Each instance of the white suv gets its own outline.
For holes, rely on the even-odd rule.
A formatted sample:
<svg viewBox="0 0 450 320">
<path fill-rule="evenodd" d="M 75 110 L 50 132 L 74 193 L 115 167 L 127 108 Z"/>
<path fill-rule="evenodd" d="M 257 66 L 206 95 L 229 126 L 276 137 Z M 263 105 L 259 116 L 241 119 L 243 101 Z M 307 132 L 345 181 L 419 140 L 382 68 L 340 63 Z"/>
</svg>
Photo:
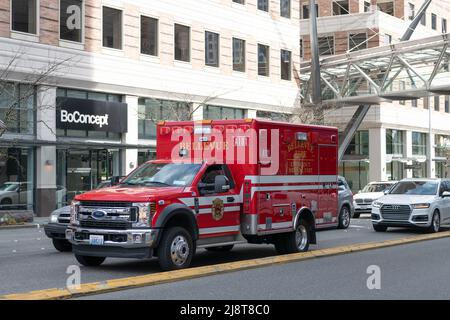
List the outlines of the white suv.
<svg viewBox="0 0 450 320">
<path fill-rule="evenodd" d="M 384 182 L 371 182 L 364 187 L 364 188 L 354 195 L 354 204 L 355 212 L 354 217 L 357 218 L 363 213 L 371 213 L 372 206 L 372 202 L 383 196 L 397 181 L 386 181 Z"/>
<path fill-rule="evenodd" d="M 448 224 L 450 220 L 450 180 L 444 179 L 403 179 L 394 185 L 387 194 L 372 203 L 372 223 L 375 231 L 382 232 L 386 231 L 388 227 L 414 227 L 423 228 L 430 232 L 439 232 L 441 224 Z"/>
</svg>

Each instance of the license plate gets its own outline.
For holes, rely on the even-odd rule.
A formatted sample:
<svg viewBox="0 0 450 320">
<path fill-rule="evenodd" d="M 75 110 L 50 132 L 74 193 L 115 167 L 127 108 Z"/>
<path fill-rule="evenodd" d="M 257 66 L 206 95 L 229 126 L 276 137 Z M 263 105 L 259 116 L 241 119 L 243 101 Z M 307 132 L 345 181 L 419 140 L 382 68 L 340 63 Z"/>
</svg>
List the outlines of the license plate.
<svg viewBox="0 0 450 320">
<path fill-rule="evenodd" d="M 89 240 L 90 245 L 103 245 L 104 243 L 104 236 L 102 235 L 90 235 Z"/>
</svg>

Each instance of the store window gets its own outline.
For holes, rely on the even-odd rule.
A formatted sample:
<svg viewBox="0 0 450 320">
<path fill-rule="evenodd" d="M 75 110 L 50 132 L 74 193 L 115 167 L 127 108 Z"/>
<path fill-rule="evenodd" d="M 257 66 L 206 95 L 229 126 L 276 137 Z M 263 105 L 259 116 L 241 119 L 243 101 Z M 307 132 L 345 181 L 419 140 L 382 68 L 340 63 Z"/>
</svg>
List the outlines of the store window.
<svg viewBox="0 0 450 320">
<path fill-rule="evenodd" d="M 117 9 L 107 7 L 103 7 L 103 46 L 109 48 L 118 49 L 122 49 L 122 11 Z"/>
<path fill-rule="evenodd" d="M 393 129 L 387 129 L 386 132 L 386 154 L 403 155 L 404 141 L 404 131 Z"/>
<path fill-rule="evenodd" d="M 37 0 L 11 0 L 11 6 L 12 30 L 27 33 L 33 34 L 37 34 Z"/>
<path fill-rule="evenodd" d="M 419 162 L 421 163 L 416 163 L 413 169 L 413 178 L 423 178 L 427 177 L 427 163 L 425 162 Z"/>
<path fill-rule="evenodd" d="M 269 2 L 269 0 L 258 0 L 257 3 L 258 10 L 264 11 L 268 12 Z"/>
<path fill-rule="evenodd" d="M 269 76 L 269 68 L 270 50 L 269 46 L 258 44 L 258 75 L 263 76 Z"/>
<path fill-rule="evenodd" d="M 153 18 L 144 16 L 141 16 L 141 53 L 147 55 L 158 56 L 158 19 Z"/>
<path fill-rule="evenodd" d="M 281 50 L 281 79 L 290 81 L 291 79 L 291 64 L 292 66 L 291 57 L 291 52 L 286 50 Z"/>
<path fill-rule="evenodd" d="M 282 17 L 289 18 L 291 17 L 291 4 L 290 0 L 280 0 L 280 14 Z"/>
<path fill-rule="evenodd" d="M 436 161 L 435 163 L 435 167 L 436 177 L 439 178 L 448 178 L 449 176 L 449 168 L 447 162 L 448 161 Z"/>
<path fill-rule="evenodd" d="M 355 193 L 364 188 L 368 184 L 369 180 L 369 161 L 342 161 L 339 165 L 339 175 L 344 176 L 349 186 L 353 193 Z"/>
<path fill-rule="evenodd" d="M 32 148 L 0 148 L 0 210 L 33 210 L 34 178 L 34 153 Z"/>
<path fill-rule="evenodd" d="M 212 32 L 205 31 L 205 65 L 208 66 L 215 67 L 219 67 L 219 34 Z"/>
<path fill-rule="evenodd" d="M 345 152 L 346 155 L 369 155 L 369 132 L 368 130 L 364 130 L 362 131 L 357 131 L 354 136 L 350 143 Z"/>
<path fill-rule="evenodd" d="M 435 135 L 435 153 L 436 157 L 441 157 L 450 158 L 450 136 L 444 135 Z"/>
<path fill-rule="evenodd" d="M 398 181 L 404 178 L 404 169 L 405 171 L 404 163 L 397 161 L 393 160 L 393 161 L 386 163 L 386 175 L 388 180 L 391 181 Z"/>
<path fill-rule="evenodd" d="M 426 150 L 427 146 L 426 139 L 426 133 L 416 132 L 412 132 L 412 154 L 415 155 L 426 155 Z"/>
<path fill-rule="evenodd" d="M 61 88 L 57 88 L 57 97 L 62 97 L 83 99 L 110 102 L 122 102 L 122 95 L 98 92 L 86 91 L 71 89 Z M 119 140 L 122 138 L 120 133 L 100 131 L 73 130 L 67 129 L 57 129 L 56 135 L 59 136 L 74 137 L 81 138 L 88 137 L 100 139 Z"/>
<path fill-rule="evenodd" d="M 35 87 L 23 84 L 9 83 L 3 83 L 0 93 L 0 119 L 5 124 L 7 128 L 5 133 L 33 134 L 34 128 L 35 95 L 36 97 Z"/>
<path fill-rule="evenodd" d="M 139 98 L 138 117 L 138 135 L 139 139 L 156 139 L 156 125 L 158 121 L 163 120 L 177 120 L 175 121 L 188 120 L 191 118 L 191 111 L 192 107 L 190 103 L 175 101 L 146 98 Z"/>
<path fill-rule="evenodd" d="M 177 24 L 175 24 L 175 37 L 174 41 L 175 47 L 175 60 L 187 62 L 191 61 L 190 60 L 190 27 Z"/>
<path fill-rule="evenodd" d="M 207 105 L 204 109 L 204 119 L 212 120 L 231 119 L 241 119 L 245 118 L 245 110 L 243 109 L 227 107 Z"/>
<path fill-rule="evenodd" d="M 84 23 L 83 10 L 83 0 L 60 0 L 60 39 L 69 41 L 78 42 L 82 42 L 82 32 Z"/>
<path fill-rule="evenodd" d="M 236 38 L 233 38 L 233 49 L 232 47 L 233 55 L 233 69 L 234 71 L 245 72 L 245 68 L 246 68 L 245 64 L 246 56 L 245 54 L 246 46 L 245 40 L 240 39 Z"/>
</svg>

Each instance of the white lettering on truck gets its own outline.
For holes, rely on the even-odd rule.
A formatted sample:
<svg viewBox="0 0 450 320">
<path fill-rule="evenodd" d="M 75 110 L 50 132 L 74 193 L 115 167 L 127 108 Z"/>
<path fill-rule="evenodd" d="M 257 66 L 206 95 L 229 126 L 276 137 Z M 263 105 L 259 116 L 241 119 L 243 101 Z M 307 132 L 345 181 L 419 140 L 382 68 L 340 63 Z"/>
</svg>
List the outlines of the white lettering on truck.
<svg viewBox="0 0 450 320">
<path fill-rule="evenodd" d="M 98 115 L 94 115 L 82 114 L 78 111 L 76 111 L 72 113 L 70 113 L 66 110 L 61 110 L 61 122 L 66 123 L 74 123 L 89 124 L 93 124 L 98 125 L 101 129 L 104 125 L 108 126 L 108 120 L 109 116 L 110 115 L 106 114 L 102 116 Z"/>
</svg>

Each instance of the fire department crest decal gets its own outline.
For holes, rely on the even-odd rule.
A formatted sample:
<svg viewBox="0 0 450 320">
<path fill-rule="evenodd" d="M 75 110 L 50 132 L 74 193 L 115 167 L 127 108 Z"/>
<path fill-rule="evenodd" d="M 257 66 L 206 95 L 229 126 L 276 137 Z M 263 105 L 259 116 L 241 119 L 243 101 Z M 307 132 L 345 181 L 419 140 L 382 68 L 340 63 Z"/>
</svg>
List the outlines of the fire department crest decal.
<svg viewBox="0 0 450 320">
<path fill-rule="evenodd" d="M 212 203 L 212 216 L 215 221 L 218 221 L 222 219 L 224 214 L 224 204 L 222 199 L 216 198 Z"/>
</svg>

